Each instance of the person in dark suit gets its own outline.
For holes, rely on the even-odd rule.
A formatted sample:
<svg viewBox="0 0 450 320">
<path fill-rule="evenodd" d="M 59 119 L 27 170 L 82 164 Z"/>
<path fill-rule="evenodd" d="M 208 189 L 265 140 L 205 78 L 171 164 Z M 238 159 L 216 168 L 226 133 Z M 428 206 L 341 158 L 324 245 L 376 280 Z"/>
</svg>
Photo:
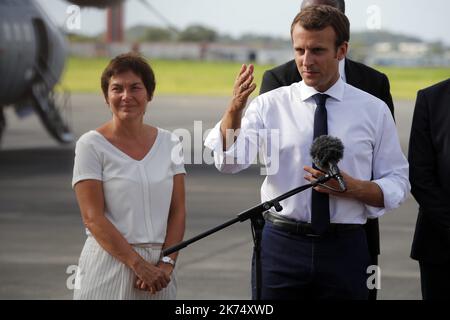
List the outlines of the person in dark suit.
<svg viewBox="0 0 450 320">
<path fill-rule="evenodd" d="M 450 78 L 418 92 L 414 113 L 409 144 L 409 154 L 411 191 L 419 206 L 419 210 L 412 248 L 411 257 L 419 262 L 421 277 L 421 285 L 423 300 L 436 299 L 450 299 L 450 164 L 450 131 L 447 127 L 450 123 Z"/>
<path fill-rule="evenodd" d="M 392 97 L 390 93 L 390 86 L 389 81 L 386 75 L 376 70 L 361 63 L 345 58 L 345 75 L 347 83 L 364 91 L 384 101 L 389 108 L 394 117 L 394 107 Z M 262 94 L 282 86 L 287 86 L 291 84 L 302 80 L 294 60 L 292 60 L 282 65 L 276 67 L 272 69 L 265 71 L 259 93 Z"/>
<path fill-rule="evenodd" d="M 340 75 L 347 83 L 368 93 L 380 99 L 386 103 L 393 117 L 394 117 L 394 106 L 390 90 L 390 84 L 386 75 L 361 63 L 345 58 L 340 65 L 340 69 L 344 69 L 344 75 Z M 265 71 L 259 93 L 261 94 L 283 86 L 288 86 L 293 83 L 301 81 L 302 79 L 294 59 L 270 70 Z M 365 228 L 371 261 L 371 265 L 378 265 L 378 256 L 380 253 L 379 224 L 378 219 L 369 219 L 365 225 Z M 344 0 L 304 0 L 301 5 L 301 9 L 314 5 L 329 5 L 338 9 L 345 14 L 345 4 Z M 253 270 L 252 275 L 252 290 L 254 299 L 256 295 L 255 278 L 255 273 Z M 377 289 L 372 289 L 369 293 L 369 300 L 376 300 L 377 294 Z M 261 217 L 255 224 L 255 229 L 264 224 L 264 220 Z M 252 269 L 256 266 L 253 258 Z M 254 231 L 258 234 L 258 229 Z"/>
</svg>

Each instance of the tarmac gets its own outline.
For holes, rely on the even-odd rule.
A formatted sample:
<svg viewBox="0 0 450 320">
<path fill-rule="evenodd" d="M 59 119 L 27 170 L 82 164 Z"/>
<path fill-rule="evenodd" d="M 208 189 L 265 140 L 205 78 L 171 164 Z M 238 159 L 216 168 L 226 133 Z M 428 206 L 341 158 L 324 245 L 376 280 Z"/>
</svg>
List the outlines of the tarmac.
<svg viewBox="0 0 450 320">
<path fill-rule="evenodd" d="M 35 115 L 19 120 L 11 108 L 6 113 L 8 124 L 0 152 L 0 299 L 72 299 L 73 273 L 86 237 L 71 183 L 73 160 L 73 145 L 60 146 L 50 138 Z M 212 164 L 191 164 L 202 158 L 202 144 L 198 143 L 204 133 L 219 120 L 228 102 L 228 98 L 204 97 L 160 97 L 156 95 L 147 112 L 147 122 L 172 131 L 189 132 L 191 147 L 185 146 L 185 155 L 193 155 L 186 167 L 188 173 L 186 177 L 187 221 L 185 240 L 234 218 L 239 213 L 259 203 L 259 191 L 263 178 L 260 174 L 259 168 L 255 167 L 235 175 L 220 174 Z M 249 221 L 233 225 L 191 245 L 181 251 L 177 264 L 178 284 L 178 299 L 250 299 L 250 263 L 253 244 Z M 381 252 L 380 261 L 381 279 L 380 300 L 415 300 L 421 298 L 418 264 L 409 258 L 417 213 L 417 203 L 410 195 L 406 202 L 398 209 L 388 213 L 380 219 L 381 241 Z M 110 115 L 100 95 L 90 94 L 77 94 L 72 97 L 71 120 L 76 137 L 108 120 Z M 414 101 L 395 101 L 397 126 L 403 150 L 406 155 Z"/>
</svg>

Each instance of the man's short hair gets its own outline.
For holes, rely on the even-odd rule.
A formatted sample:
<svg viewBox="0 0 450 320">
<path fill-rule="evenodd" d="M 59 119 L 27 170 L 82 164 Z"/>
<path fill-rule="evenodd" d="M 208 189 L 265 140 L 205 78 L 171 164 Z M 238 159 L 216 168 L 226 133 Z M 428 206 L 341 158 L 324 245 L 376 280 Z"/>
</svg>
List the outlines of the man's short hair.
<svg viewBox="0 0 450 320">
<path fill-rule="evenodd" d="M 337 4 L 336 8 L 338 8 L 341 12 L 345 14 L 345 1 L 343 0 L 335 0 Z"/>
<path fill-rule="evenodd" d="M 314 5 L 328 5 L 334 7 L 338 9 L 343 13 L 345 14 L 345 1 L 343 0 L 317 0 L 319 1 L 313 0 L 303 0 L 301 5 L 301 9 L 303 9 L 309 6 Z"/>
<path fill-rule="evenodd" d="M 132 71 L 135 74 L 140 77 L 146 89 L 149 99 L 152 99 L 156 84 L 155 77 L 154 73 L 151 67 L 143 57 L 136 53 L 131 52 L 129 53 L 121 54 L 112 59 L 108 65 L 103 72 L 101 78 L 101 87 L 106 100 L 108 95 L 108 90 L 109 84 L 111 77 L 128 71 Z"/>
<path fill-rule="evenodd" d="M 338 47 L 345 42 L 348 42 L 350 38 L 350 23 L 348 19 L 340 10 L 328 5 L 321 5 L 317 6 L 310 6 L 305 8 L 296 15 L 291 25 L 291 38 L 296 24 L 307 30 L 315 30 L 319 31 L 324 29 L 329 26 L 330 26 L 334 29 L 336 36 L 335 46 Z"/>
</svg>

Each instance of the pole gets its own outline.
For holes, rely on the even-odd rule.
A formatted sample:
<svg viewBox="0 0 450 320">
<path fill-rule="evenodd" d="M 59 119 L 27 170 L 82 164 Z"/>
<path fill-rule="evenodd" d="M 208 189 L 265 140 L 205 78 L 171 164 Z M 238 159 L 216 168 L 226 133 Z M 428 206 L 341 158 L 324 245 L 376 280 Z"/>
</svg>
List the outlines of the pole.
<svg viewBox="0 0 450 320">
<path fill-rule="evenodd" d="M 230 220 L 226 222 L 189 239 L 173 246 L 165 249 L 162 251 L 162 255 L 165 256 L 169 255 L 182 249 L 193 243 L 198 241 L 208 236 L 234 224 L 238 222 L 243 222 L 254 217 L 256 217 L 274 206 L 278 213 L 282 208 L 279 202 L 294 195 L 319 184 L 324 183 L 334 177 L 327 174 L 317 179 L 314 183 L 313 183 L 302 186 L 291 190 L 273 199 L 253 207 L 240 213 L 237 217 Z"/>
</svg>

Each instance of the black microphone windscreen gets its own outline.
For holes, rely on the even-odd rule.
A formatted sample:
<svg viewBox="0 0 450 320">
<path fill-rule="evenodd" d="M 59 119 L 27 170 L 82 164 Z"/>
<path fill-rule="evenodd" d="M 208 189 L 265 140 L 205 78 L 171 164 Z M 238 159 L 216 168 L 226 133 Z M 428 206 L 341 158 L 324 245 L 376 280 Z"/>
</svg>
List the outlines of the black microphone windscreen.
<svg viewBox="0 0 450 320">
<path fill-rule="evenodd" d="M 341 160 L 343 156 L 344 147 L 342 141 L 338 138 L 327 135 L 323 135 L 318 137 L 314 140 L 310 150 L 310 154 L 315 165 L 323 170 L 327 170 L 329 163 L 337 164 Z"/>
</svg>

